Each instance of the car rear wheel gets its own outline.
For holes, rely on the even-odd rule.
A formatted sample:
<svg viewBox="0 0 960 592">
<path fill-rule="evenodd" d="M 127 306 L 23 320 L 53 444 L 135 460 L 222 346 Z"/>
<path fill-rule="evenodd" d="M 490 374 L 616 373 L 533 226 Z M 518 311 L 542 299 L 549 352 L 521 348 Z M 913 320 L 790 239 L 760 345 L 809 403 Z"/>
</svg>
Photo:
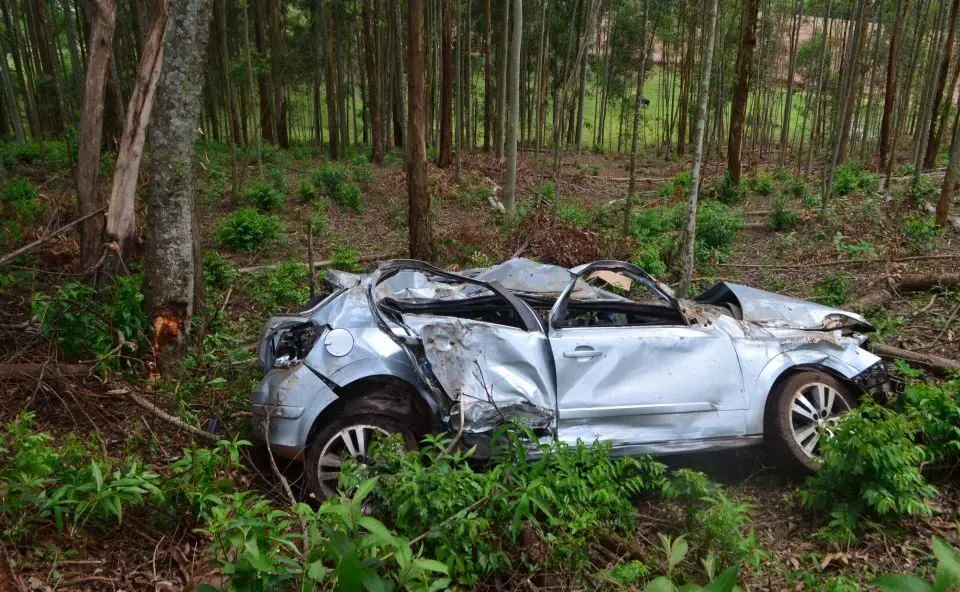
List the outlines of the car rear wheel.
<svg viewBox="0 0 960 592">
<path fill-rule="evenodd" d="M 816 471 L 820 461 L 819 451 L 823 440 L 832 436 L 834 428 L 842 416 L 853 408 L 856 402 L 852 389 L 832 376 L 821 371 L 805 371 L 794 374 L 780 383 L 771 395 L 775 397 L 767 423 L 768 428 L 767 439 L 776 453 L 779 462 L 806 472 Z"/>
<path fill-rule="evenodd" d="M 356 414 L 337 420 L 318 430 L 307 449 L 305 457 L 305 471 L 311 497 L 321 501 L 336 495 L 343 461 L 350 457 L 364 463 L 369 453 L 371 443 L 377 438 L 386 437 L 393 434 L 400 434 L 407 447 L 412 450 L 417 448 L 417 441 L 411 429 L 395 418 L 383 415 L 365 414 Z"/>
</svg>

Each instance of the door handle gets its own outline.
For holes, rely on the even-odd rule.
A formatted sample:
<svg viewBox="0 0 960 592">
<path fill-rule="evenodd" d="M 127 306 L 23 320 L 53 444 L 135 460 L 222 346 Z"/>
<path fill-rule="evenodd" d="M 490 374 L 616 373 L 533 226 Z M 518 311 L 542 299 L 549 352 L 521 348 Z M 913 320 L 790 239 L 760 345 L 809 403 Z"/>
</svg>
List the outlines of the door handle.
<svg viewBox="0 0 960 592">
<path fill-rule="evenodd" d="M 598 357 L 602 355 L 602 352 L 588 347 L 579 347 L 571 351 L 567 351 L 563 353 L 564 358 L 579 359 L 590 359 Z"/>
</svg>

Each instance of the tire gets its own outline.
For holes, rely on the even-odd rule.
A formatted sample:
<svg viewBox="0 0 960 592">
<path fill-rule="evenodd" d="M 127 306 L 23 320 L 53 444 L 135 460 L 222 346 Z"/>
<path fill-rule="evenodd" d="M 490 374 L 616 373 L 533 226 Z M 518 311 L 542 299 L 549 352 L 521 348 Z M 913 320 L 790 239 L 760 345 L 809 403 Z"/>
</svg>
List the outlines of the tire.
<svg viewBox="0 0 960 592">
<path fill-rule="evenodd" d="M 306 450 L 304 468 L 309 488 L 309 496 L 315 500 L 322 501 L 335 495 L 340 472 L 340 463 L 345 455 L 360 459 L 364 458 L 369 444 L 376 432 L 382 435 L 400 434 L 409 450 L 417 449 L 417 439 L 410 427 L 397 418 L 385 415 L 360 413 L 347 416 L 332 422 L 317 431 Z"/>
<path fill-rule="evenodd" d="M 780 382 L 771 393 L 771 403 L 767 409 L 765 438 L 779 465 L 809 474 L 816 471 L 819 466 L 818 450 L 821 438 L 830 437 L 831 427 L 844 414 L 856 406 L 856 398 L 851 388 L 825 372 L 815 370 L 799 372 Z"/>
</svg>

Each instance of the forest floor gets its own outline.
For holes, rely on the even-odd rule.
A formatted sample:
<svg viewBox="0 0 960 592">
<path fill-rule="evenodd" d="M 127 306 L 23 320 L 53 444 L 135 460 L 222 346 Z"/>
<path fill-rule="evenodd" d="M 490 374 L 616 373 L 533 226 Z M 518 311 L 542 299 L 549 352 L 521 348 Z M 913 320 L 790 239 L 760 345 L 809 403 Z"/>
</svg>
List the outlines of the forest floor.
<svg viewBox="0 0 960 592">
<path fill-rule="evenodd" d="M 934 192 L 907 197 L 908 182 L 897 179 L 888 195 L 869 188 L 834 197 L 824 217 L 808 192 L 794 191 L 796 176 L 775 171 L 766 158 L 755 155 L 745 195 L 728 209 L 747 223 L 728 244 L 705 253 L 694 280 L 701 290 L 718 281 L 732 281 L 839 306 L 884 285 L 890 275 L 955 271 L 960 267 L 960 234 L 953 228 L 938 238 L 921 222 L 929 217 L 918 205 L 918 199 L 934 200 Z M 552 154 L 521 152 L 518 193 L 521 216 L 510 224 L 486 200 L 504 184 L 505 164 L 487 153 L 465 154 L 459 184 L 453 170 L 429 169 L 437 263 L 451 269 L 466 269 L 520 256 L 568 266 L 602 258 L 637 259 L 649 237 L 620 238 L 620 205 L 627 188 L 628 158 L 598 154 L 566 155 L 554 189 Z M 911 573 L 927 562 L 933 534 L 960 548 L 960 481 L 950 473 L 934 481 L 939 489 L 932 518 L 902 520 L 897 528 L 870 524 L 855 542 L 841 544 L 822 536 L 821 529 L 831 518 L 801 509 L 793 497 L 798 483 L 771 467 L 760 450 L 670 458 L 669 465 L 694 467 L 726 485 L 737 500 L 750 504 L 751 526 L 764 553 L 759 570 L 744 572 L 741 582 L 750 590 L 848 590 L 850 582 L 865 584 L 883 572 Z M 381 167 L 348 164 L 362 188 L 363 206 L 360 213 L 327 200 L 305 201 L 297 198 L 297 188 L 324 162 L 285 151 L 273 154 L 266 166 L 281 173 L 287 190 L 284 205 L 275 211 L 284 229 L 284 241 L 247 253 L 221 249 L 215 238 L 217 224 L 238 208 L 251 205 L 248 198 L 229 199 L 229 162 L 221 148 L 204 145 L 199 152 L 203 172 L 197 182 L 203 252 L 218 252 L 240 269 L 307 258 L 307 220 L 313 223 L 315 260 L 400 257 L 406 253 L 406 186 L 402 165 L 397 158 Z M 27 544 L 3 544 L 6 560 L 22 588 L 34 590 L 113 589 L 180 589 L 217 581 L 202 538 L 186 518 L 173 529 L 157 527 L 149 512 L 135 510 L 123 517 L 123 530 L 59 532 L 51 524 L 32 533 Z M 205 325 L 207 346 L 192 353 L 177 376 L 153 385 L 149 398 L 197 427 L 216 428 L 224 436 L 245 435 L 248 388 L 259 378 L 252 350 L 264 319 L 305 299 L 305 277 L 241 271 L 231 283 L 207 288 L 207 305 L 214 319 Z M 24 410 L 35 411 L 37 427 L 62 440 L 72 433 L 91 438 L 107 454 L 137 453 L 147 462 L 162 467 L 178 457 L 190 439 L 116 393 L 117 383 L 94 378 L 55 382 L 42 374 L 29 380 L 0 378 L 0 424 L 8 423 Z M 32 319 L 33 296 L 76 278 L 77 238 L 67 235 L 50 242 L 32 256 L 0 271 L 0 359 L 7 363 L 55 362 L 59 357 Z M 960 357 L 960 290 L 897 295 L 885 308 L 868 313 L 882 343 L 955 359 Z M 651 154 L 638 160 L 636 212 L 682 207 L 685 199 L 682 174 L 690 165 L 683 158 L 666 162 Z M 73 218 L 71 181 L 62 167 L 36 165 L 13 170 L 38 184 L 49 221 L 21 237 L 21 244 Z M 658 534 L 672 525 L 670 504 L 644 501 L 635 542 L 653 555 Z M 251 470 L 235 476 L 240 485 L 256 487 L 281 499 L 275 478 Z M 705 167 L 705 194 L 722 173 L 724 163 L 710 160 Z M 570 589 L 561 579 L 544 573 L 536 582 L 540 589 Z M 660 250 L 665 280 L 676 279 L 668 248 Z M 789 217 L 790 227 L 776 232 L 768 227 L 772 215 Z M 0 591 L 19 589 L 0 572 Z M 136 384 L 139 380 L 131 374 L 115 377 Z"/>
</svg>

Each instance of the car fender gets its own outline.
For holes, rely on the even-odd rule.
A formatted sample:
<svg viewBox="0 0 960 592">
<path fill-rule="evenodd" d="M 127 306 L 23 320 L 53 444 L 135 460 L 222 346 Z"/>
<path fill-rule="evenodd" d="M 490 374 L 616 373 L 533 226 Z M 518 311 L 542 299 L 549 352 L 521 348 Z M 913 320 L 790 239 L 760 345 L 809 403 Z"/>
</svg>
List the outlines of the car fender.
<svg viewBox="0 0 960 592">
<path fill-rule="evenodd" d="M 850 381 L 881 359 L 856 345 L 829 352 L 819 349 L 797 349 L 783 352 L 773 358 L 766 364 L 754 383 L 753 391 L 757 398 L 752 402 L 747 420 L 748 433 L 753 434 L 762 433 L 766 403 L 777 381 L 786 373 L 797 367 L 819 366 L 830 370 Z"/>
</svg>

